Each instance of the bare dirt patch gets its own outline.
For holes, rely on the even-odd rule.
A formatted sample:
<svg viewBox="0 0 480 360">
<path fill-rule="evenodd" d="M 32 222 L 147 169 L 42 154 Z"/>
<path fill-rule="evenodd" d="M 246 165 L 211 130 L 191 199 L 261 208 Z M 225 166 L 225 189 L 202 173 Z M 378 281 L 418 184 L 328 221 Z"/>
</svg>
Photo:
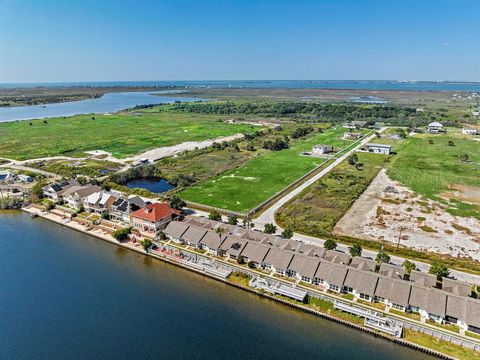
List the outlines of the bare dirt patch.
<svg viewBox="0 0 480 360">
<path fill-rule="evenodd" d="M 473 186 L 460 184 L 450 184 L 450 190 L 443 193 L 442 197 L 446 199 L 455 199 L 467 203 L 476 205 L 480 205 L 480 187 Z"/>
<path fill-rule="evenodd" d="M 480 260 L 480 220 L 476 219 L 455 216 L 446 211 L 447 206 L 438 202 L 417 196 L 411 190 L 392 180 L 386 174 L 383 169 L 366 190 L 336 225 L 333 231 L 338 234 L 379 241 L 386 241 L 420 250 Z M 466 190 L 463 186 L 460 190 L 455 191 Z"/>
</svg>

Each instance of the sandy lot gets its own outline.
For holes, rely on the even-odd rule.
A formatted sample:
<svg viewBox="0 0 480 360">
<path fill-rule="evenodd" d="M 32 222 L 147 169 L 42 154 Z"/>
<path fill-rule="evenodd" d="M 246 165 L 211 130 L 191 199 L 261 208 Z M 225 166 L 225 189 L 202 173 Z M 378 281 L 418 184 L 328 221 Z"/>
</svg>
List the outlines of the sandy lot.
<svg viewBox="0 0 480 360">
<path fill-rule="evenodd" d="M 372 240 L 380 241 L 385 240 L 396 244 L 400 240 L 400 244 L 414 249 L 480 260 L 480 221 L 473 218 L 465 218 L 452 215 L 445 210 L 446 206 L 438 202 L 424 199 L 415 195 L 411 190 L 392 180 L 386 174 L 383 169 L 353 206 L 335 226 L 334 233 Z"/>
</svg>

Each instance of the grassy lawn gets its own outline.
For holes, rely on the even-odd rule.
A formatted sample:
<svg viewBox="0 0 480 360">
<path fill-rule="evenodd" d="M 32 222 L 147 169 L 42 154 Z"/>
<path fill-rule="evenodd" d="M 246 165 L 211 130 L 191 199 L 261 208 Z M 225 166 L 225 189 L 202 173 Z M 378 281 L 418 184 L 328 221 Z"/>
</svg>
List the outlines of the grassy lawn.
<svg viewBox="0 0 480 360">
<path fill-rule="evenodd" d="M 200 141 L 238 133 L 253 132 L 261 128 L 245 124 L 231 124 L 219 121 L 223 117 L 216 115 L 206 115 L 186 113 L 177 113 L 170 111 L 152 112 L 118 113 L 110 115 L 81 115 L 64 118 L 52 118 L 45 121 L 41 120 L 0 123 L 0 132 L 2 136 L 0 143 L 0 154 L 5 157 L 20 160 L 59 155 L 74 156 L 82 156 L 84 151 L 101 149 L 110 152 L 115 156 L 121 158 L 137 154 L 152 148 L 170 146 L 188 141 Z"/>
<path fill-rule="evenodd" d="M 417 193 L 429 198 L 446 202 L 440 197 L 453 185 L 468 185 L 476 187 L 480 192 L 480 142 L 463 137 L 453 132 L 452 134 L 442 135 L 418 135 L 407 139 L 396 149 L 398 153 L 391 161 L 388 171 L 389 176 L 407 186 Z M 471 205 L 454 199 L 450 203 L 451 207 L 449 211 L 456 215 L 480 217 L 480 206 Z M 468 154 L 471 162 L 465 163 L 459 161 L 459 155 Z M 453 141 L 454 146 L 449 146 L 448 141 Z M 429 140 L 433 140 L 433 144 L 429 144 Z"/>
<path fill-rule="evenodd" d="M 232 272 L 228 278 L 229 281 L 236 284 L 246 287 L 250 286 L 249 285 L 249 282 L 251 278 L 250 276 L 244 273 L 238 272 Z"/>
<path fill-rule="evenodd" d="M 221 175 L 182 192 L 180 196 L 186 200 L 234 211 L 245 212 L 251 209 L 284 188 L 292 182 L 322 163 L 325 159 L 300 155 L 305 151 L 310 151 L 313 145 L 323 143 L 334 147 L 336 151 L 352 142 L 340 139 L 345 130 L 341 128 L 331 128 L 322 133 L 315 133 L 304 139 L 291 142 L 289 149 L 277 151 L 259 153 L 256 157 L 237 168 L 226 172 Z"/>
<path fill-rule="evenodd" d="M 419 345 L 454 357 L 460 359 L 470 360 L 475 359 L 480 359 L 480 352 L 473 351 L 451 343 L 444 341 L 438 340 L 430 336 L 416 332 L 404 328 L 404 339 L 411 342 Z"/>
<path fill-rule="evenodd" d="M 376 154 L 364 153 L 358 153 L 359 162 L 364 164 L 362 170 L 358 170 L 346 161 L 342 162 L 330 173 L 306 189 L 276 212 L 276 218 L 281 226 L 292 225 L 296 231 L 315 236 L 322 236 L 330 234 L 335 224 L 350 207 L 375 177 L 384 164 L 385 156 Z"/>
</svg>

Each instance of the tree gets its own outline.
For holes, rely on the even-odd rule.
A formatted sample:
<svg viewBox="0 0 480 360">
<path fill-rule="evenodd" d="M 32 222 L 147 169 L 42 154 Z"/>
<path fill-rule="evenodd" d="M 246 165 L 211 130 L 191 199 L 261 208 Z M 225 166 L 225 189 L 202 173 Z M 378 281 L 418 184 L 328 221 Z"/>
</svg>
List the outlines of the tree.
<svg viewBox="0 0 480 360">
<path fill-rule="evenodd" d="M 381 264 L 382 263 L 389 263 L 390 261 L 390 257 L 382 248 L 377 254 L 376 259 L 375 259 L 377 263 Z"/>
<path fill-rule="evenodd" d="M 448 266 L 442 263 L 436 262 L 432 262 L 431 266 L 428 273 L 436 275 L 438 280 L 440 280 L 444 277 L 446 277 L 448 276 L 450 272 Z"/>
<path fill-rule="evenodd" d="M 451 140 L 448 141 L 448 146 L 455 146 L 454 142 Z"/>
<path fill-rule="evenodd" d="M 224 234 L 225 230 L 223 227 L 219 226 L 220 227 L 215 228 L 215 232 L 217 235 L 218 233 L 220 240 L 223 234 Z"/>
<path fill-rule="evenodd" d="M 432 139 L 429 139 L 428 142 L 429 144 L 433 144 L 434 143 Z"/>
<path fill-rule="evenodd" d="M 264 230 L 263 232 L 267 234 L 274 234 L 276 232 L 277 228 L 276 226 L 271 223 L 266 223 L 264 226 Z"/>
<path fill-rule="evenodd" d="M 125 240 L 131 232 L 132 228 L 130 227 L 126 227 L 128 228 L 121 228 L 116 230 L 112 233 L 112 237 L 114 237 L 118 242 Z"/>
<path fill-rule="evenodd" d="M 247 229 L 251 229 L 255 226 L 254 225 L 251 219 L 247 216 L 243 221 L 243 226 Z"/>
<path fill-rule="evenodd" d="M 281 236 L 286 239 L 291 239 L 294 233 L 292 228 L 289 226 L 287 226 L 282 233 Z"/>
<path fill-rule="evenodd" d="M 87 178 L 83 176 L 78 176 L 76 179 L 80 185 L 85 185 L 87 182 Z"/>
<path fill-rule="evenodd" d="M 237 263 L 240 265 L 244 264 L 245 262 L 244 258 L 242 257 L 244 256 L 239 255 L 237 258 Z"/>
<path fill-rule="evenodd" d="M 335 250 L 337 246 L 337 243 L 332 239 L 327 239 L 324 243 L 324 248 L 327 250 Z"/>
<path fill-rule="evenodd" d="M 101 214 L 101 218 L 107 220 L 109 219 L 109 215 L 108 211 L 103 211 Z"/>
<path fill-rule="evenodd" d="M 238 219 L 236 215 L 234 214 L 229 214 L 228 217 L 228 221 L 227 219 L 228 224 L 236 226 L 238 223 Z"/>
<path fill-rule="evenodd" d="M 158 234 L 158 238 L 161 240 L 163 240 L 163 241 L 168 239 L 166 234 L 162 231 Z"/>
<path fill-rule="evenodd" d="M 221 221 L 221 215 L 218 211 L 214 210 L 212 210 L 209 215 L 209 219 L 212 220 L 217 221 Z"/>
<path fill-rule="evenodd" d="M 249 261 L 247 264 L 247 266 L 251 269 L 255 268 L 255 263 L 253 261 Z"/>
<path fill-rule="evenodd" d="M 141 242 L 141 244 L 146 252 L 148 252 L 148 250 L 152 244 L 152 241 L 149 239 L 143 239 Z"/>
<path fill-rule="evenodd" d="M 352 257 L 357 256 L 361 256 L 362 252 L 362 247 L 358 244 L 354 244 L 354 245 L 348 248 L 349 252 Z"/>
<path fill-rule="evenodd" d="M 186 207 L 186 202 L 183 200 L 177 195 L 172 195 L 169 200 L 169 205 L 174 209 L 181 210 L 185 205 Z"/>
<path fill-rule="evenodd" d="M 356 165 L 354 164 L 358 163 L 358 156 L 355 152 L 354 154 L 350 155 L 347 160 L 350 165 Z"/>
<path fill-rule="evenodd" d="M 404 268 L 406 274 L 410 275 L 413 270 L 416 270 L 416 264 L 408 260 L 405 260 L 402 265 Z"/>
<path fill-rule="evenodd" d="M 459 156 L 460 160 L 461 161 L 465 163 L 469 162 L 469 155 L 467 154 L 463 154 Z"/>
</svg>

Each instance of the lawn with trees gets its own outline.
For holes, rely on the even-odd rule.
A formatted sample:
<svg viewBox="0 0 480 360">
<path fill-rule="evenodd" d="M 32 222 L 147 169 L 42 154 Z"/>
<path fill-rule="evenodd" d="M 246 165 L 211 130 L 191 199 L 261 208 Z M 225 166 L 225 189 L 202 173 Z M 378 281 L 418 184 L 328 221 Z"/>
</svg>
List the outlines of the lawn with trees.
<svg viewBox="0 0 480 360">
<path fill-rule="evenodd" d="M 334 147 L 337 151 L 352 143 L 351 141 L 341 139 L 345 129 L 341 128 L 331 128 L 320 132 L 312 133 L 303 138 L 290 142 L 288 150 L 270 151 L 262 153 L 235 169 L 225 172 L 218 176 L 199 184 L 180 193 L 180 197 L 188 201 L 217 207 L 228 210 L 240 212 L 247 212 L 287 186 L 300 177 L 326 160 L 322 158 L 301 155 L 306 151 L 310 151 L 315 144 L 326 144 Z"/>
</svg>

